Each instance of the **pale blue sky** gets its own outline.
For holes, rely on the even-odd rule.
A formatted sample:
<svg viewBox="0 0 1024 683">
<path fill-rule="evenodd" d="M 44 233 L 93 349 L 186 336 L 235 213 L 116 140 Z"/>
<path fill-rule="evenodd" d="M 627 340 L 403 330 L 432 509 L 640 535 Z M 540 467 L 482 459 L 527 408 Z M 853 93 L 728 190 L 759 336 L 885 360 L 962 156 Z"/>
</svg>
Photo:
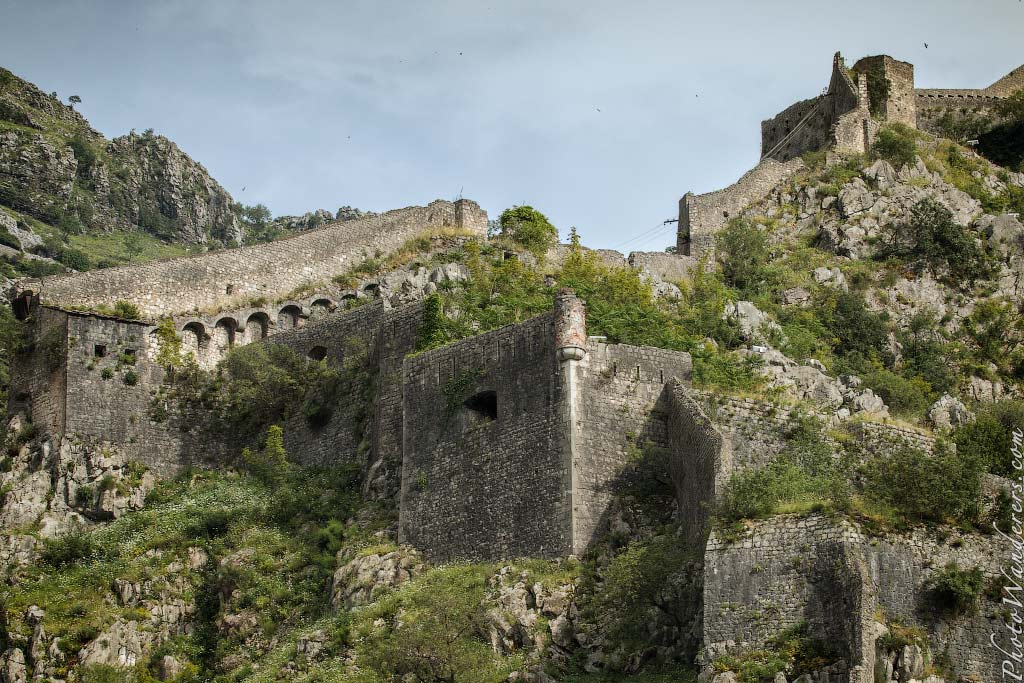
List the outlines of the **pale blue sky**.
<svg viewBox="0 0 1024 683">
<path fill-rule="evenodd" d="M 511 204 L 529 203 L 547 214 L 563 232 L 575 224 L 589 246 L 614 247 L 676 215 L 677 200 L 686 190 L 705 192 L 730 184 L 758 160 L 760 122 L 796 100 L 812 96 L 828 83 L 832 54 L 839 49 L 851 63 L 863 55 L 885 53 L 914 63 L 920 87 L 983 87 L 1023 62 L 1024 4 L 1019 0 L 872 0 L 857 2 L 721 0 L 714 2 L 604 0 L 271 2 L 260 0 L 162 0 L 158 2 L 0 0 L 0 63 L 48 91 L 83 97 L 78 109 L 108 137 L 151 127 L 172 139 L 207 168 L 240 202 L 267 204 L 275 215 L 348 205 L 379 211 L 461 195 L 479 201 L 492 217 Z M 675 241 L 670 229 L 620 248 L 660 249 Z"/>
</svg>

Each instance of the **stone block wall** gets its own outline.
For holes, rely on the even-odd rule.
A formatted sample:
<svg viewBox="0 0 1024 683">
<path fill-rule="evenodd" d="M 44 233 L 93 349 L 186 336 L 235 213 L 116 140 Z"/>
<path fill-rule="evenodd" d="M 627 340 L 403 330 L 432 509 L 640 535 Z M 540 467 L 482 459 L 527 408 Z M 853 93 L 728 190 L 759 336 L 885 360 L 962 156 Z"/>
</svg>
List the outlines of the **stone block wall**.
<svg viewBox="0 0 1024 683">
<path fill-rule="evenodd" d="M 778 517 L 758 523 L 748 535 L 734 542 L 724 540 L 713 532 L 708 541 L 704 558 L 704 646 L 710 658 L 762 647 L 783 630 L 807 623 L 810 635 L 835 647 L 835 657 L 846 662 L 828 681 L 871 683 L 871 675 L 863 677 L 864 631 L 874 607 L 854 545 L 861 539 L 854 528 L 844 522 L 835 524 L 822 517 L 795 518 Z"/>
<path fill-rule="evenodd" d="M 762 137 L 761 156 L 784 162 L 797 157 L 806 152 L 825 149 L 836 144 L 836 128 L 842 118 L 851 113 L 867 109 L 862 102 L 862 94 L 859 85 L 852 80 L 847 72 L 840 53 L 834 56 L 830 81 L 827 91 L 818 97 L 795 103 L 772 118 L 762 122 Z"/>
<path fill-rule="evenodd" d="M 22 411 L 38 429 L 54 434 L 63 432 L 65 420 L 65 399 L 67 380 L 64 369 L 67 352 L 67 336 L 68 316 L 63 312 L 50 309 L 36 308 L 32 334 L 31 348 L 13 357 L 10 368 L 11 382 L 8 400 L 8 414 L 13 415 Z"/>
<path fill-rule="evenodd" d="M 362 438 L 369 439 L 373 424 L 364 424 L 363 418 L 371 406 L 363 405 L 364 400 L 373 401 L 372 396 L 364 398 L 365 384 L 372 382 L 377 373 L 377 349 L 384 312 L 381 302 L 377 301 L 348 312 L 325 317 L 300 328 L 273 335 L 263 343 L 286 345 L 315 362 L 321 359 L 332 366 L 346 369 L 347 378 L 341 390 L 342 397 L 334 407 L 330 420 L 319 428 L 313 427 L 301 412 L 291 417 L 283 427 L 285 448 L 291 458 L 304 465 L 321 466 L 351 462 L 367 465 L 357 459 Z M 364 457 L 369 455 L 369 443 L 362 450 Z"/>
<path fill-rule="evenodd" d="M 673 380 L 666 386 L 668 447 L 673 456 L 669 461 L 670 473 L 676 493 L 684 540 L 693 547 L 703 547 L 709 531 L 710 516 L 727 480 L 727 473 L 731 471 L 731 453 L 729 444 L 707 416 L 700 403 L 681 381 Z"/>
<path fill-rule="evenodd" d="M 677 243 L 677 253 L 699 259 L 706 256 L 713 259 L 715 235 L 726 225 L 730 218 L 739 216 L 745 207 L 765 197 L 774 187 L 805 165 L 798 157 L 782 163 L 767 157 L 732 185 L 724 189 L 700 195 L 688 193 L 679 200 L 679 229 Z"/>
<path fill-rule="evenodd" d="M 400 541 L 415 545 L 434 561 L 458 558 L 558 557 L 571 553 L 570 487 L 563 410 L 565 395 L 555 351 L 554 314 L 545 314 L 520 324 L 510 326 L 405 359 L 404 370 L 404 444 L 400 512 Z"/>
<path fill-rule="evenodd" d="M 606 515 L 613 498 L 625 483 L 624 474 L 645 448 L 672 449 L 668 434 L 668 397 L 664 389 L 672 381 L 688 386 L 693 372 L 690 354 L 654 348 L 601 343 L 591 340 L 588 352 L 581 362 L 578 385 L 580 401 L 575 417 L 576 423 L 573 508 L 574 518 L 574 543 L 577 553 L 583 552 L 607 530 Z"/>
<path fill-rule="evenodd" d="M 153 411 L 153 396 L 164 380 L 164 370 L 155 362 L 158 346 L 152 325 L 84 314 L 69 313 L 68 320 L 67 391 L 66 395 L 67 417 L 64 432 L 70 438 L 93 444 L 110 443 L 118 446 L 127 458 L 143 463 L 162 476 L 172 475 L 185 465 L 215 455 L 219 445 L 199 436 L 200 423 L 179 420 L 172 409 L 164 419 L 155 418 Z"/>
<path fill-rule="evenodd" d="M 977 613 L 953 617 L 931 611 L 926 583 L 930 574 L 956 560 L 962 568 L 980 567 L 988 580 L 995 577 L 1011 556 L 1009 544 L 996 538 L 955 533 L 945 541 L 925 530 L 872 538 L 847 521 L 817 515 L 806 517 L 781 516 L 757 522 L 740 540 L 727 540 L 712 532 L 705 551 L 704 638 L 710 659 L 730 651 L 760 647 L 781 630 L 806 620 L 813 636 L 835 645 L 847 664 L 839 680 L 871 683 L 878 649 L 875 640 L 886 628 L 878 619 L 920 626 L 928 633 L 932 655 L 947 653 L 959 680 L 998 680 L 1000 655 L 989 643 L 989 634 L 1002 632 L 999 603 L 983 598 Z"/>
<path fill-rule="evenodd" d="M 195 311 L 240 308 L 255 299 L 282 299 L 296 289 L 346 271 L 366 259 L 396 250 L 407 240 L 427 230 L 445 227 L 459 227 L 486 236 L 486 213 L 470 200 L 451 202 L 438 200 L 425 207 L 411 207 L 356 220 L 335 223 L 270 243 L 226 250 L 195 256 L 47 278 L 44 288 L 37 279 L 19 282 L 18 291 L 40 292 L 43 303 L 67 308 L 78 307 L 91 308 L 121 300 L 135 303 L 144 314 L 153 318 Z"/>
<path fill-rule="evenodd" d="M 662 252 L 631 252 L 628 257 L 628 262 L 631 267 L 640 271 L 645 272 L 660 280 L 667 282 L 680 282 L 688 280 L 698 265 L 698 261 L 691 256 L 679 255 Z"/>
</svg>

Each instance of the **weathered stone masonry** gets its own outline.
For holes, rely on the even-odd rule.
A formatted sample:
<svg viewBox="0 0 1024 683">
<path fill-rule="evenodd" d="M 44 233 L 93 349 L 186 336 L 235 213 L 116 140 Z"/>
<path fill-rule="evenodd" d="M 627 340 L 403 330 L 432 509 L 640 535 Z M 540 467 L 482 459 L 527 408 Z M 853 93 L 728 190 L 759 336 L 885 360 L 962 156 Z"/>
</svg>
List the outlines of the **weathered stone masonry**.
<svg viewBox="0 0 1024 683">
<path fill-rule="evenodd" d="M 482 236 L 486 234 L 486 213 L 474 202 L 464 199 L 453 202 L 438 200 L 425 207 L 413 207 L 391 211 L 372 217 L 336 223 L 270 243 L 151 263 L 91 271 L 85 273 L 19 282 L 19 291 L 29 290 L 38 294 L 43 304 L 53 304 L 68 308 L 93 308 L 120 300 L 136 304 L 142 313 L 153 318 L 196 311 L 241 308 L 254 299 L 275 300 L 283 298 L 296 289 L 344 272 L 366 259 L 396 250 L 407 240 L 431 228 L 458 227 Z"/>
<path fill-rule="evenodd" d="M 586 336 L 583 302 L 568 293 L 557 297 L 554 312 L 405 360 L 405 433 L 400 514 L 400 537 L 438 559 L 465 557 L 492 558 L 529 555 L 554 557 L 585 552 L 603 529 L 604 517 L 618 481 L 630 462 L 630 448 L 646 441 L 667 448 L 665 415 L 656 409 L 666 384 L 675 378 L 688 384 L 691 364 L 687 353 L 611 344 Z"/>
</svg>

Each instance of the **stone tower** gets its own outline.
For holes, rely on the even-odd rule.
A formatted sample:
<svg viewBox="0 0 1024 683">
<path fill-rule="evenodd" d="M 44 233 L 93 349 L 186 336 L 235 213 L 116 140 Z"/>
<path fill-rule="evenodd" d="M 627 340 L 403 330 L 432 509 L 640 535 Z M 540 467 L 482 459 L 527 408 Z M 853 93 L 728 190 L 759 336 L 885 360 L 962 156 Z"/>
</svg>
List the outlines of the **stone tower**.
<svg viewBox="0 0 1024 683">
<path fill-rule="evenodd" d="M 871 111 L 872 115 L 882 120 L 902 123 L 911 127 L 916 127 L 916 96 L 914 84 L 914 68 L 912 64 L 894 59 L 886 55 L 864 57 L 855 63 L 852 70 L 866 79 Z"/>
</svg>

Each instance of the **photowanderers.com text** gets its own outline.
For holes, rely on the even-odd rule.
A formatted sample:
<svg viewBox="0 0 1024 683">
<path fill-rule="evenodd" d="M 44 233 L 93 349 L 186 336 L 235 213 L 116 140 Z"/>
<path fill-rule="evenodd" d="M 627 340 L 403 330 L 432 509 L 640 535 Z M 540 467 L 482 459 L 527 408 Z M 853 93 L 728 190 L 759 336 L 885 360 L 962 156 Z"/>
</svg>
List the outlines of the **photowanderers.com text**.
<svg viewBox="0 0 1024 683">
<path fill-rule="evenodd" d="M 1022 585 L 1024 581 L 1024 518 L 1024 461 L 1021 451 L 1024 433 L 1018 428 L 1012 432 L 1012 462 L 1015 473 L 1011 482 L 1012 525 L 1008 530 L 999 529 L 998 524 L 994 523 L 996 531 L 1010 541 L 1013 549 L 1009 564 L 1002 571 L 1006 580 L 1002 601 L 1009 609 L 1003 625 L 1006 633 L 991 633 L 990 643 L 1003 654 L 1001 668 L 1003 679 L 1021 681 L 1024 676 L 1024 609 Z"/>
</svg>

